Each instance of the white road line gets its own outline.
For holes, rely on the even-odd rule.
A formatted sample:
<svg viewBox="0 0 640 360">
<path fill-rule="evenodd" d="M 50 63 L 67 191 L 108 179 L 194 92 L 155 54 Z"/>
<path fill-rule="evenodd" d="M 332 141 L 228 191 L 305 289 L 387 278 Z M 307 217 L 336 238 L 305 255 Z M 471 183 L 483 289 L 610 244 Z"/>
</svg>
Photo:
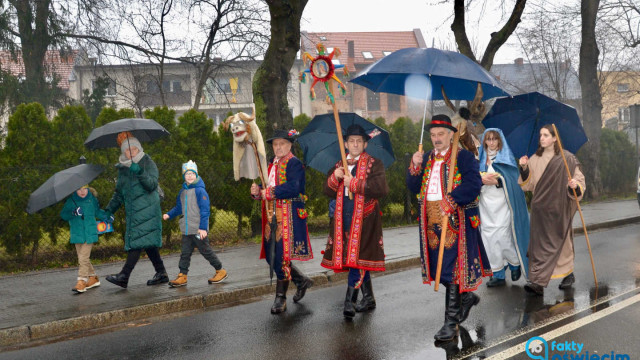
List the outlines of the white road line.
<svg viewBox="0 0 640 360">
<path fill-rule="evenodd" d="M 615 304 L 607 308 L 590 315 L 584 317 L 576 321 L 539 336 L 547 341 L 551 340 L 581 327 L 589 324 L 624 308 L 634 304 L 640 301 L 640 293 L 630 298 Z M 521 353 L 525 352 L 526 341 L 501 352 L 486 359 L 494 360 L 507 359 Z"/>
</svg>

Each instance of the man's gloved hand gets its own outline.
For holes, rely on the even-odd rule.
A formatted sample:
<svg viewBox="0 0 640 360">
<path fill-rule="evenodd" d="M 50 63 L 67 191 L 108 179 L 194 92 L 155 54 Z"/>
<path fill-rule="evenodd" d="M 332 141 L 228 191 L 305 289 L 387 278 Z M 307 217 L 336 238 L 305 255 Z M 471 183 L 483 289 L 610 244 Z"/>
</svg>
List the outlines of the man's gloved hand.
<svg viewBox="0 0 640 360">
<path fill-rule="evenodd" d="M 142 171 L 141 167 L 136 163 L 132 163 L 130 167 L 130 171 L 134 173 L 135 174 L 140 174 Z"/>
<path fill-rule="evenodd" d="M 83 211 L 81 207 L 78 207 L 72 211 L 72 214 L 75 216 L 83 216 Z"/>
</svg>

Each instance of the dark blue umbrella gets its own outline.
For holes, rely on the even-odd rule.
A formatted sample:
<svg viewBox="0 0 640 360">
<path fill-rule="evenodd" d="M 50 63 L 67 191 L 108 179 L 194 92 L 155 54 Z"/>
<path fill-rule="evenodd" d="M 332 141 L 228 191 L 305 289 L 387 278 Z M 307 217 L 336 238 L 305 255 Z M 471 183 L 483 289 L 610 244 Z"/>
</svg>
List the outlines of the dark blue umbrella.
<svg viewBox="0 0 640 360">
<path fill-rule="evenodd" d="M 478 83 L 482 84 L 483 94 L 483 100 L 501 96 L 509 95 L 495 77 L 477 63 L 460 53 L 432 48 L 405 48 L 392 53 L 372 64 L 356 76 L 351 82 L 364 86 L 375 92 L 380 92 L 417 97 L 425 99 L 425 91 L 419 91 L 415 96 L 407 92 L 405 83 L 411 75 L 422 75 L 426 77 L 432 89 L 432 93 L 428 100 L 443 100 L 441 89 L 443 86 L 448 99 L 465 100 L 473 100 L 476 93 Z"/>
<path fill-rule="evenodd" d="M 588 141 L 576 109 L 537 92 L 533 92 L 512 97 L 507 97 L 498 99 L 482 122 L 486 128 L 496 127 L 502 130 L 513 153 L 518 158 L 524 155 L 531 156 L 539 146 L 539 133 L 542 126 L 553 123 L 557 127 L 564 149 L 575 154 L 583 144 Z"/>
<path fill-rule="evenodd" d="M 332 113 L 318 115 L 314 117 L 297 139 L 303 151 L 306 164 L 311 167 L 326 174 L 337 162 L 341 160 L 341 156 L 336 129 L 334 117 Z M 388 132 L 358 115 L 354 113 L 339 113 L 340 121 L 343 134 L 350 125 L 355 124 L 362 126 L 367 133 L 372 137 L 369 141 L 366 152 L 384 163 L 385 168 L 391 165 L 395 160 Z"/>
</svg>

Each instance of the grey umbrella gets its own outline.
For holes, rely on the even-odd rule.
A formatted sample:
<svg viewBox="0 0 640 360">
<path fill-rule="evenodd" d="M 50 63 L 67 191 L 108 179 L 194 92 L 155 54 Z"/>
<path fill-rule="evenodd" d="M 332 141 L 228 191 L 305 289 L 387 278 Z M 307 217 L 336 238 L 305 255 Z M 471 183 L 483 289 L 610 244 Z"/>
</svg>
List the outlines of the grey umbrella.
<svg viewBox="0 0 640 360">
<path fill-rule="evenodd" d="M 128 131 L 141 142 L 145 142 L 152 141 L 171 134 L 166 129 L 155 121 L 150 119 L 131 118 L 127 118 L 114 121 L 94 129 L 84 143 L 89 149 L 94 149 L 114 147 L 118 147 L 117 138 L 118 134 L 122 132 Z"/>
<path fill-rule="evenodd" d="M 30 195 L 27 211 L 30 215 L 44 208 L 54 204 L 62 200 L 72 193 L 93 180 L 104 170 L 101 166 L 93 164 L 82 164 L 58 172 L 53 175 L 49 179 Z"/>
</svg>

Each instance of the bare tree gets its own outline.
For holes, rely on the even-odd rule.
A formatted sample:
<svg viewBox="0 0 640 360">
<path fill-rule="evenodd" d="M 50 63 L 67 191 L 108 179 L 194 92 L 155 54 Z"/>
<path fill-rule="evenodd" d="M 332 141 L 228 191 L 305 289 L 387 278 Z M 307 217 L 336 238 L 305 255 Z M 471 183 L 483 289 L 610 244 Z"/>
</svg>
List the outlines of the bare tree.
<svg viewBox="0 0 640 360">
<path fill-rule="evenodd" d="M 523 92 L 528 92 L 534 90 L 548 95 L 562 102 L 566 102 L 571 99 L 579 99 L 581 94 L 572 92 L 579 86 L 578 75 L 571 64 L 578 62 L 579 58 L 579 40 L 580 34 L 575 30 L 580 28 L 576 20 L 580 10 L 566 6 L 557 7 L 551 4 L 545 4 L 548 6 L 540 6 L 531 16 L 534 21 L 530 21 L 515 33 L 530 64 L 522 65 L 528 67 L 533 83 L 511 84 L 517 88 L 522 88 Z"/>
<path fill-rule="evenodd" d="M 491 67 L 496 53 L 514 31 L 521 20 L 521 16 L 524 11 L 527 0 L 516 0 L 515 4 L 508 19 L 501 29 L 496 32 L 491 33 L 491 38 L 485 49 L 479 64 L 489 71 Z M 451 27 L 453 32 L 460 52 L 473 60 L 478 62 L 477 56 L 474 52 L 466 32 L 465 16 L 468 6 L 474 1 L 469 1 L 465 6 L 465 0 L 454 0 L 454 18 Z"/>
</svg>

